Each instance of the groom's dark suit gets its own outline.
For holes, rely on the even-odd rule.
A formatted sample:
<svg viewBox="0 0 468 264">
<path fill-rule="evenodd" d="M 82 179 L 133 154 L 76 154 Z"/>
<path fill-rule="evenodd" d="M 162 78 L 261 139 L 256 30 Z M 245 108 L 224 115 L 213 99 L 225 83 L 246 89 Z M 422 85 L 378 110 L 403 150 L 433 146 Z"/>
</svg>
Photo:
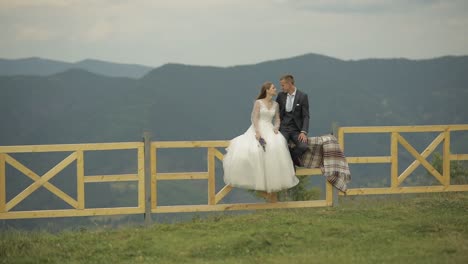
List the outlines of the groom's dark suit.
<svg viewBox="0 0 468 264">
<path fill-rule="evenodd" d="M 296 91 L 291 111 L 289 112 L 286 111 L 286 107 L 288 95 L 287 93 L 281 92 L 277 95 L 276 101 L 279 105 L 280 119 L 280 131 L 288 142 L 290 140 L 294 142 L 295 148 L 291 150 L 291 156 L 295 165 L 301 165 L 297 163 L 300 159 L 300 158 L 307 148 L 308 147 L 307 143 L 301 142 L 298 139 L 299 133 L 304 132 L 307 136 L 309 124 L 309 108 L 308 95 L 296 89 Z"/>
</svg>

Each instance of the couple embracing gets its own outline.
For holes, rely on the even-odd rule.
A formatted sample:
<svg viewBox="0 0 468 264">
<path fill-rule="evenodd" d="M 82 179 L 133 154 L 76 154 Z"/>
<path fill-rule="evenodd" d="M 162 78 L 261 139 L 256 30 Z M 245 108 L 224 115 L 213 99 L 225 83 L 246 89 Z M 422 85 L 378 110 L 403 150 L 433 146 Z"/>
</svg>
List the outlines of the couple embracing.
<svg viewBox="0 0 468 264">
<path fill-rule="evenodd" d="M 309 110 L 308 95 L 296 89 L 293 75 L 285 75 L 279 80 L 283 91 L 278 94 L 273 83 L 267 82 L 263 84 L 261 91 L 254 104 L 251 119 L 252 124 L 245 133 L 231 140 L 223 161 L 225 183 L 231 186 L 270 193 L 290 188 L 296 185 L 299 181 L 295 175 L 295 166 L 302 166 L 301 157 L 308 147 L 307 140 L 309 121 Z M 288 141 L 292 141 L 296 147 L 288 150 Z M 275 95 L 277 100 L 272 100 Z"/>
</svg>

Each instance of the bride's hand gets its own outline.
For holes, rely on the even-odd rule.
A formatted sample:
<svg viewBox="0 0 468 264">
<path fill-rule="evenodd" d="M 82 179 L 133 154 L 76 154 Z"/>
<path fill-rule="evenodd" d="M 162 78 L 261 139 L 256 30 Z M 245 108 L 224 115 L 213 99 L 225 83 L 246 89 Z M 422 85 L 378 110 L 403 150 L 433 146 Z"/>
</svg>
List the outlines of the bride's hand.
<svg viewBox="0 0 468 264">
<path fill-rule="evenodd" d="M 274 133 L 277 134 L 278 134 L 279 130 L 278 132 L 278 129 L 274 129 Z"/>
<path fill-rule="evenodd" d="M 260 133 L 256 132 L 256 135 L 255 136 L 258 141 L 261 137 Z"/>
</svg>

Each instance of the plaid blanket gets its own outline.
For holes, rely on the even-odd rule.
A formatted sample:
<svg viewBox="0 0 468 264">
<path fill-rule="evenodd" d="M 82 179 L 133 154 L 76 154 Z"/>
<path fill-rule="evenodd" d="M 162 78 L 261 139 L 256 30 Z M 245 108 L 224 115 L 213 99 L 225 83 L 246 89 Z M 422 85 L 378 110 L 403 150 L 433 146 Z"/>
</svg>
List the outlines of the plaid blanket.
<svg viewBox="0 0 468 264">
<path fill-rule="evenodd" d="M 323 174 L 330 183 L 339 190 L 346 193 L 347 185 L 351 181 L 351 176 L 348 164 L 337 140 L 333 135 L 329 134 L 317 137 L 310 137 L 308 140 L 309 147 L 303 155 L 302 160 L 304 167 L 311 168 L 321 168 Z"/>
</svg>

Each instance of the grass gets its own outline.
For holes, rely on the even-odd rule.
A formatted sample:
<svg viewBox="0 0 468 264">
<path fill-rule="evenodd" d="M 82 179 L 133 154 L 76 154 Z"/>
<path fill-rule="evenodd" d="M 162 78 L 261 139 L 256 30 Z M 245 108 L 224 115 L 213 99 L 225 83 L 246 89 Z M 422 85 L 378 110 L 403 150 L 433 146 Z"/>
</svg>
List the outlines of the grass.
<svg viewBox="0 0 468 264">
<path fill-rule="evenodd" d="M 170 224 L 155 224 L 150 227 L 126 227 L 115 229 L 108 229 L 69 231 L 53 234 L 42 231 L 2 231 L 0 241 L 0 263 L 268 263 L 468 263 L 468 193 L 452 193 L 450 194 L 429 194 L 419 195 L 351 197 L 343 199 L 339 207 L 272 210 L 258 211 L 252 214 L 236 215 L 218 214 L 205 219 L 195 218 L 190 222 Z"/>
</svg>

